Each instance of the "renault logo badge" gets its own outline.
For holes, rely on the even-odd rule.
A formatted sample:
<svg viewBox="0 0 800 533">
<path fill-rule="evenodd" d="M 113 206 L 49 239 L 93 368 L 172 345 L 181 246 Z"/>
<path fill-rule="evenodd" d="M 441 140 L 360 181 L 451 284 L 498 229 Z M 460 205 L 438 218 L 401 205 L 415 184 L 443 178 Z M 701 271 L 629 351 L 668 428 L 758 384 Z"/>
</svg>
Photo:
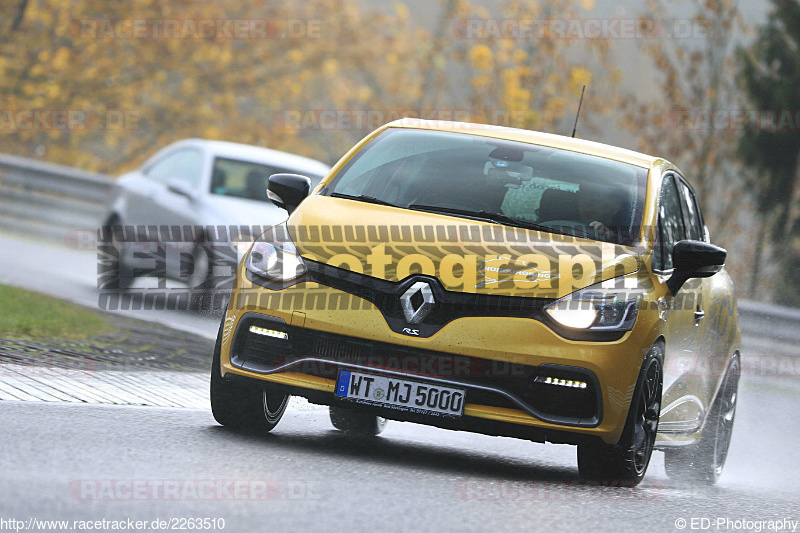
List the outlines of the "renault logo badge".
<svg viewBox="0 0 800 533">
<path fill-rule="evenodd" d="M 429 284 L 424 281 L 418 281 L 410 286 L 400 298 L 400 301 L 406 321 L 411 324 L 419 324 L 431 311 L 435 302 L 432 290 Z M 418 304 L 415 309 L 415 300 Z"/>
</svg>

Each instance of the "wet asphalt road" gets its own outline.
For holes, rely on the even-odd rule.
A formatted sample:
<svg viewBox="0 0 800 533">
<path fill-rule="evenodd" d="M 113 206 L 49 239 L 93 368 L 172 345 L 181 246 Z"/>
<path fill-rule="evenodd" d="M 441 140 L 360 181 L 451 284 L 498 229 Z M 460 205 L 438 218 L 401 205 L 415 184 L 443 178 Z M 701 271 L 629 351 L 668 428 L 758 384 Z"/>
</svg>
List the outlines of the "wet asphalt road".
<svg viewBox="0 0 800 533">
<path fill-rule="evenodd" d="M 67 530 L 77 530 L 74 520 L 145 520 L 150 531 L 154 520 L 190 518 L 224 519 L 224 531 L 413 531 L 444 530 L 667 531 L 694 530 L 719 531 L 768 530 L 770 520 L 800 520 L 800 422 L 792 413 L 800 403 L 800 382 L 791 378 L 752 378 L 744 377 L 728 465 L 718 487 L 704 488 L 677 485 L 664 476 L 663 455 L 656 452 L 645 480 L 637 489 L 589 486 L 578 481 L 574 447 L 536 443 L 453 432 L 395 421 L 378 439 L 350 440 L 332 429 L 325 409 L 295 399 L 275 432 L 262 436 L 237 434 L 216 425 L 208 409 L 89 405 L 57 402 L 0 401 L 0 425 L 3 445 L 0 454 L 0 529 L 12 529 L 6 520 L 52 519 L 70 521 Z M 14 252 L 0 254 L 0 281 L 59 295 L 86 305 L 96 305 L 93 254 L 2 235 L 0 248 Z M 152 312 L 139 316 L 212 337 L 217 319 L 189 313 Z"/>
<path fill-rule="evenodd" d="M 216 425 L 208 410 L 0 401 L 0 425 L 3 435 L 0 518 L 72 520 L 147 520 L 195 517 L 225 520 L 225 531 L 427 531 L 434 530 L 677 531 L 676 520 L 696 518 L 754 520 L 800 519 L 800 481 L 798 477 L 800 422 L 785 422 L 786 405 L 797 405 L 800 395 L 792 384 L 774 385 L 752 382 L 744 385 L 728 467 L 718 487 L 704 488 L 677 485 L 664 476 L 662 454 L 656 453 L 645 481 L 637 489 L 583 485 L 577 477 L 574 447 L 481 436 L 395 422 L 377 439 L 351 440 L 331 428 L 325 409 L 296 399 L 272 434 L 258 436 L 235 433 Z M 711 527 L 713 531 L 753 530 L 756 526 L 749 529 Z"/>
</svg>

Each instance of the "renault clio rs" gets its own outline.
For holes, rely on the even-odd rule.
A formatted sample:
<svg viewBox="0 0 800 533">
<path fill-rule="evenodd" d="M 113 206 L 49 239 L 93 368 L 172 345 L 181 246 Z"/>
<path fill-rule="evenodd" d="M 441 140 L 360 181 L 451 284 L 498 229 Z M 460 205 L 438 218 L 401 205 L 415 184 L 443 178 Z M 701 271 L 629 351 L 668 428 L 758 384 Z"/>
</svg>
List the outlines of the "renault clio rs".
<svg viewBox="0 0 800 533">
<path fill-rule="evenodd" d="M 740 338 L 733 285 L 724 267 L 727 251 L 711 243 L 696 195 L 685 173 L 665 159 L 589 141 L 503 127 L 403 119 L 381 127 L 353 147 L 312 191 L 308 177 L 273 173 L 268 182 L 268 196 L 291 216 L 256 239 L 241 261 L 217 339 L 210 384 L 212 411 L 218 423 L 240 429 L 271 431 L 281 418 L 291 394 L 328 407 L 334 427 L 355 435 L 379 434 L 389 420 L 409 421 L 455 430 L 575 445 L 581 477 L 637 484 L 644 476 L 654 449 L 664 449 L 667 473 L 674 478 L 714 483 L 722 472 L 732 433 L 740 368 Z"/>
</svg>

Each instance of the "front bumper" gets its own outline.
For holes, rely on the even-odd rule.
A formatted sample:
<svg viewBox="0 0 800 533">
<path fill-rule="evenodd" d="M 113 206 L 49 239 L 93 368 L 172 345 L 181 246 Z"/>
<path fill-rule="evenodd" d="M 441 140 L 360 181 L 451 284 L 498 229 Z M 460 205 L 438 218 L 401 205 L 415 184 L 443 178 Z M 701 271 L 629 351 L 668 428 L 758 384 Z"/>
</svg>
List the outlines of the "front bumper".
<svg viewBox="0 0 800 533">
<path fill-rule="evenodd" d="M 289 325 L 278 318 L 256 313 L 246 313 L 239 321 L 233 337 L 229 358 L 232 367 L 265 376 L 289 372 L 312 376 L 334 383 L 341 368 L 400 378 L 415 378 L 429 383 L 466 389 L 469 403 L 499 408 L 520 410 L 536 419 L 554 424 L 579 427 L 596 427 L 602 418 L 602 404 L 598 380 L 592 372 L 582 368 L 548 364 L 538 366 L 494 361 L 457 354 L 439 352 L 316 331 Z M 558 380 L 565 385 L 552 384 L 552 379 Z"/>
<path fill-rule="evenodd" d="M 619 441 L 643 355 L 655 340 L 647 327 L 638 327 L 612 342 L 588 342 L 565 339 L 537 320 L 511 317 L 467 317 L 453 320 L 432 337 L 421 339 L 398 334 L 389 328 L 380 311 L 367 301 L 338 309 L 295 306 L 309 294 L 337 290 L 305 282 L 277 291 L 253 285 L 240 275 L 241 286 L 233 292 L 222 339 L 222 374 L 228 378 L 254 380 L 278 385 L 315 403 L 330 404 L 343 401 L 333 395 L 339 368 L 357 369 L 369 373 L 398 373 L 409 379 L 445 383 L 467 389 L 464 415 L 458 419 L 412 415 L 391 409 L 369 408 L 384 417 L 489 434 L 514 436 L 540 441 L 574 443 L 587 438 L 599 438 L 610 444 Z M 564 378 L 587 382 L 580 399 L 565 390 L 542 395 L 543 385 L 532 385 L 536 378 L 549 372 L 566 372 Z M 286 340 L 261 336 L 254 340 L 246 333 L 251 325 L 286 333 Z M 638 317 L 643 326 L 647 326 L 647 316 Z"/>
</svg>

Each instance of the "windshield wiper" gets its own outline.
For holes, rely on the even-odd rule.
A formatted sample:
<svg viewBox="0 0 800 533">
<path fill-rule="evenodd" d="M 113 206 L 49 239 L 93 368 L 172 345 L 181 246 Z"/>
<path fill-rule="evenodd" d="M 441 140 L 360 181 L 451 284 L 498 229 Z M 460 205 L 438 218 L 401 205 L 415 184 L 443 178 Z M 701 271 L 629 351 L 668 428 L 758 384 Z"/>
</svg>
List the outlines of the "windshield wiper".
<svg viewBox="0 0 800 533">
<path fill-rule="evenodd" d="M 350 195 L 342 193 L 333 192 L 329 196 L 340 198 L 342 198 L 370 203 L 394 207 L 399 207 L 399 206 L 383 200 L 367 195 Z"/>
<path fill-rule="evenodd" d="M 470 210 L 431 205 L 423 204 L 410 204 L 407 209 L 423 211 L 441 214 L 450 214 L 484 221 L 495 222 L 490 213 L 483 211 L 476 212 Z"/>
<path fill-rule="evenodd" d="M 449 214 L 480 220 L 499 223 L 523 228 L 555 233 L 564 233 L 550 227 L 541 225 L 507 216 L 502 214 L 484 211 L 474 211 L 463 209 L 421 204 L 412 204 L 407 207 L 411 209 L 436 213 Z"/>
</svg>

